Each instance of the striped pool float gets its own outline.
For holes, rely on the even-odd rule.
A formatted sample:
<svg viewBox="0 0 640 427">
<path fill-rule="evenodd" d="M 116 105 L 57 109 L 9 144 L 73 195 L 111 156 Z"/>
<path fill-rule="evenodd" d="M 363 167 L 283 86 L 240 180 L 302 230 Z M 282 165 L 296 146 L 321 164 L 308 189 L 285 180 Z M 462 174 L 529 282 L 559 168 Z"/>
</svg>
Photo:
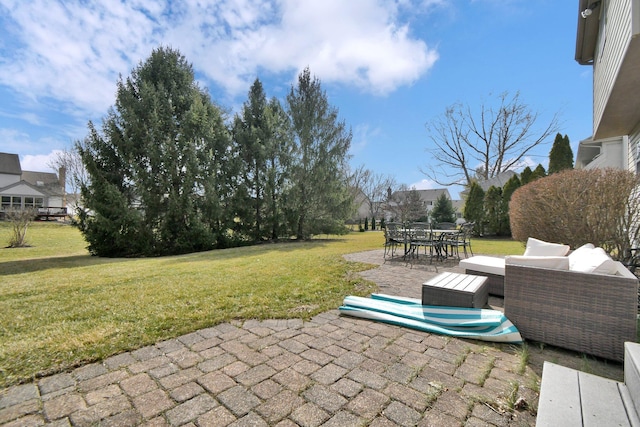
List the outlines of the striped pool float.
<svg viewBox="0 0 640 427">
<path fill-rule="evenodd" d="M 423 306 L 420 299 L 398 297 L 381 294 L 372 294 L 371 298 L 367 298 L 352 296 L 345 297 L 343 304 L 339 309 L 341 314 L 389 323 L 423 331 L 463 338 L 471 338 L 486 341 L 516 343 L 522 343 L 522 338 L 516 327 L 506 318 L 502 312 L 496 310 L 437 306 Z"/>
</svg>

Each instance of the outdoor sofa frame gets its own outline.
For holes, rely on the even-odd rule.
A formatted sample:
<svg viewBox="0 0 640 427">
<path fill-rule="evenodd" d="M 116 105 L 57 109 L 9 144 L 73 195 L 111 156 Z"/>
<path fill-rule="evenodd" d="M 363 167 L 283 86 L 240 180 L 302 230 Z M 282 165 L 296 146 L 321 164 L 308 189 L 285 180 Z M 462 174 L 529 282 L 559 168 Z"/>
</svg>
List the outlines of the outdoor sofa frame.
<svg viewBox="0 0 640 427">
<path fill-rule="evenodd" d="M 523 338 L 544 343 L 617 361 L 624 361 L 624 341 L 636 342 L 637 338 L 637 304 L 638 278 L 541 268 L 507 264 L 505 268 L 504 287 L 504 310 L 506 317 L 516 325 Z"/>
</svg>

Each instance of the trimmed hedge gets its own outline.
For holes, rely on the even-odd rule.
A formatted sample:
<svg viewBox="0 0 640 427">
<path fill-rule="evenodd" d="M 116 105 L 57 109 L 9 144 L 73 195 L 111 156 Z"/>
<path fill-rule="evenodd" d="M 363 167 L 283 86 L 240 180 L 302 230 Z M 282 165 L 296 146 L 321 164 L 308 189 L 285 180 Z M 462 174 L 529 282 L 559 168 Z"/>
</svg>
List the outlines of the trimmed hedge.
<svg viewBox="0 0 640 427">
<path fill-rule="evenodd" d="M 638 178 L 628 171 L 609 169 L 598 170 L 566 170 L 534 181 L 516 190 L 512 196 L 510 204 L 510 222 L 513 239 L 524 242 L 529 236 L 547 241 L 568 244 L 573 249 L 589 242 L 602 247 L 615 258 L 620 258 L 638 237 L 638 226 L 637 222 L 639 207 L 637 190 Z"/>
</svg>

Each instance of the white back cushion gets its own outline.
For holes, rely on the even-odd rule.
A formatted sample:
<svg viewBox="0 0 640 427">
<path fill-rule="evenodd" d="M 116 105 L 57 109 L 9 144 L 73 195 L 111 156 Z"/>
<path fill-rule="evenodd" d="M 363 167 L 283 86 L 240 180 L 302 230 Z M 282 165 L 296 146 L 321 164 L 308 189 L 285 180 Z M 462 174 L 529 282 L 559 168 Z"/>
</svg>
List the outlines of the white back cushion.
<svg viewBox="0 0 640 427">
<path fill-rule="evenodd" d="M 568 245 L 547 242 L 537 239 L 529 237 L 527 241 L 526 249 L 524 253 L 525 256 L 566 256 L 570 249 Z"/>
</svg>

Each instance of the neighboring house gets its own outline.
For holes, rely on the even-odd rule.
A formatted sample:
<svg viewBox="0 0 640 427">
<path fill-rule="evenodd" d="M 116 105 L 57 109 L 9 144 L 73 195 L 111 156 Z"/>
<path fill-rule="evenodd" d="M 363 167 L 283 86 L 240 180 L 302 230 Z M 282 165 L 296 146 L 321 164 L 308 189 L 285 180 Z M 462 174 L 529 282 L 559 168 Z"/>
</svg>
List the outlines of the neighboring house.
<svg viewBox="0 0 640 427">
<path fill-rule="evenodd" d="M 355 217 L 350 220 L 355 223 L 359 220 L 363 220 L 368 217 L 371 221 L 372 216 L 378 219 L 383 215 L 382 208 L 383 202 L 377 201 L 371 205 L 362 191 L 359 191 L 355 198 L 354 202 L 356 209 Z M 374 212 L 371 212 L 372 208 Z"/>
<path fill-rule="evenodd" d="M 385 207 L 385 220 L 389 220 L 393 218 L 397 206 L 405 201 L 411 191 L 416 191 L 419 196 L 421 208 L 426 216 L 430 215 L 438 198 L 444 193 L 451 201 L 450 192 L 446 189 L 428 189 L 426 190 L 407 190 L 397 191 L 389 195 L 388 199 L 390 200 Z"/>
<path fill-rule="evenodd" d="M 503 188 L 507 181 L 517 174 L 517 173 L 511 170 L 506 171 L 502 172 L 495 176 L 486 180 L 480 181 L 476 181 L 481 188 L 486 193 L 489 188 L 493 186 L 500 188 Z M 466 200 L 469 192 L 468 187 L 464 187 L 466 188 L 460 192 L 460 195 L 463 200 Z"/>
<path fill-rule="evenodd" d="M 592 137 L 579 143 L 576 160 L 576 168 L 590 168 L 613 167 L 630 170 L 637 173 L 640 171 L 640 0 L 593 1 L 589 0 L 579 0 L 575 60 L 582 65 L 589 65 L 593 67 L 593 124 Z"/>
<path fill-rule="evenodd" d="M 64 170 L 62 168 L 58 177 L 55 173 L 22 171 L 18 154 L 0 153 L 0 213 L 10 209 L 36 209 L 40 217 L 54 217 L 66 215 L 64 182 L 65 178 Z"/>
<path fill-rule="evenodd" d="M 465 203 L 464 200 L 452 200 L 452 207 L 454 208 L 456 217 L 456 224 L 460 225 L 461 224 L 465 223 L 466 221 L 463 216 L 464 207 Z"/>
</svg>

